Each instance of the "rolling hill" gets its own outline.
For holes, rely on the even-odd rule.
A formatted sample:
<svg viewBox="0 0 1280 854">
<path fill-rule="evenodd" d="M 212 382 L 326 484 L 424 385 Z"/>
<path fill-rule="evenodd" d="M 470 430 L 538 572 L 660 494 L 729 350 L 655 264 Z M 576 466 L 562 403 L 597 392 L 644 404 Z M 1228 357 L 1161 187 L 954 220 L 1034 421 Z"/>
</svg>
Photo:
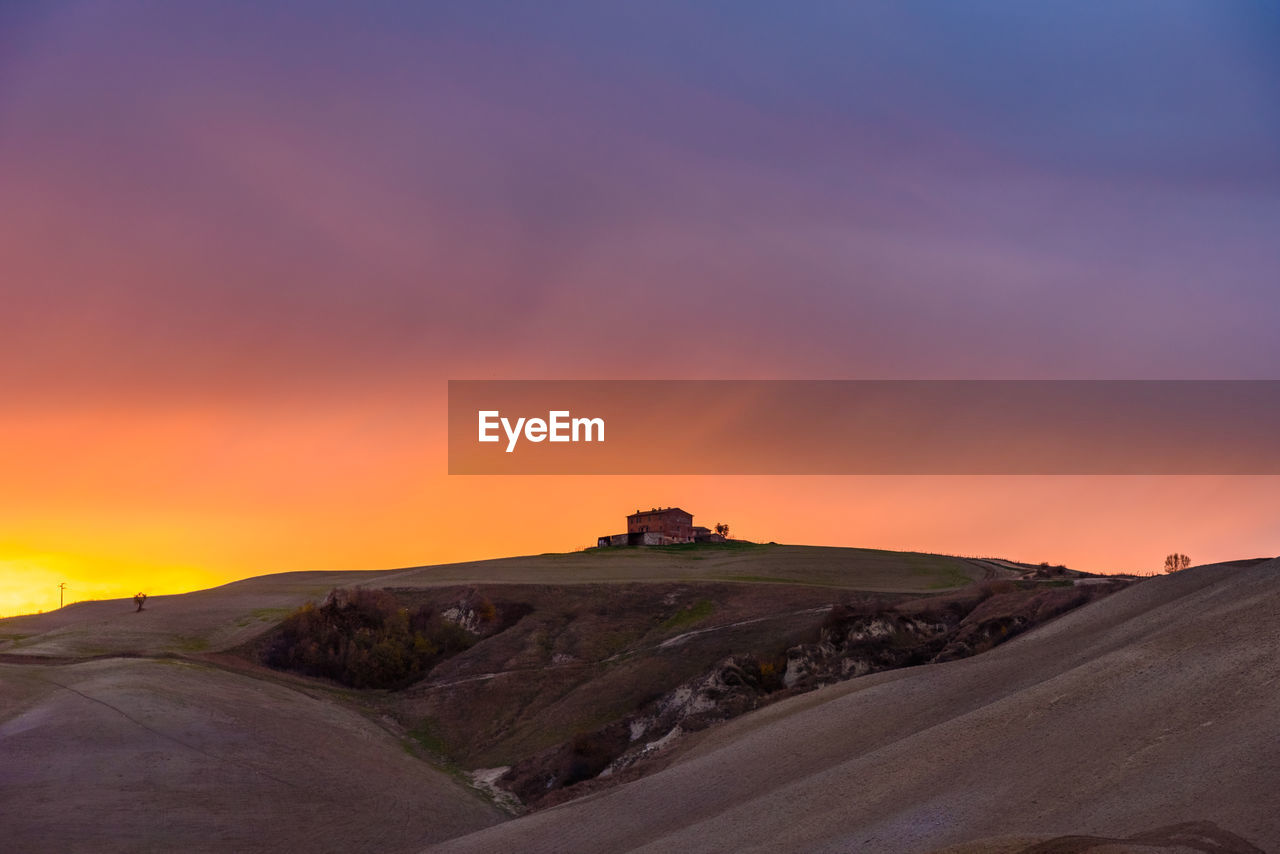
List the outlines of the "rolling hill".
<svg viewBox="0 0 1280 854">
<path fill-rule="evenodd" d="M 189 661 L 170 659 L 113 658 L 59 666 L 0 664 L 0 821 L 5 851 L 288 851 L 401 850 L 415 837 L 422 845 L 497 822 L 504 817 L 457 780 L 406 752 L 404 742 L 346 704 L 328 697 Z"/>
<path fill-rule="evenodd" d="M 1013 584 L 1026 565 L 869 550 L 731 544 L 719 547 L 595 551 L 375 572 L 285 573 L 178 596 L 157 596 L 138 614 L 128 600 L 76 604 L 54 613 L 0 620 L 0 814 L 7 850 L 372 851 L 641 851 L 802 850 L 1063 852 L 1093 850 L 1068 835 L 1141 839 L 1104 850 L 1257 852 L 1280 846 L 1266 807 L 1280 773 L 1276 709 L 1280 700 L 1280 561 L 1212 565 L 1142 582 L 1038 625 L 978 656 L 874 672 L 761 704 L 753 700 L 716 725 L 690 725 L 639 773 L 565 789 L 569 802 L 512 817 L 471 786 L 462 769 L 529 765 L 525 781 L 552 770 L 583 732 L 603 736 L 695 685 L 705 698 L 741 690 L 707 685 L 749 658 L 803 649 L 810 665 L 831 654 L 832 632 L 890 631 L 876 654 L 909 664 L 921 649 L 951 649 L 980 615 L 986 632 L 1014 625 L 1006 600 L 1023 607 L 1072 590 L 1072 578 Z M 263 666 L 262 653 L 293 608 L 354 586 L 385 590 L 406 606 L 437 612 L 480 600 L 511 616 L 419 681 L 398 690 L 363 690 Z M 909 630 L 954 612 L 945 633 L 921 646 Z"/>
</svg>

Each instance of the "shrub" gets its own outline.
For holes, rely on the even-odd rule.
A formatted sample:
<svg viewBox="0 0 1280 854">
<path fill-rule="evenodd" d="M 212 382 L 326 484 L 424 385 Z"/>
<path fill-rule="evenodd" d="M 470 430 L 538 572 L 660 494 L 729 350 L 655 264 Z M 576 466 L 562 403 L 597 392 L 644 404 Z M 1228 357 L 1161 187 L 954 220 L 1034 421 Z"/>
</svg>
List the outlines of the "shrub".
<svg viewBox="0 0 1280 854">
<path fill-rule="evenodd" d="M 1018 587 L 1013 581 L 1006 579 L 995 579 L 985 581 L 980 584 L 978 590 L 982 601 L 993 596 L 1008 594 L 1017 591 Z"/>
<path fill-rule="evenodd" d="M 334 590 L 321 607 L 308 602 L 285 619 L 265 658 L 270 666 L 332 679 L 356 688 L 387 688 L 403 686 L 425 675 L 436 662 L 472 646 L 475 639 L 461 627 L 446 620 L 425 606 L 412 611 L 400 607 L 395 597 L 384 590 Z"/>
<path fill-rule="evenodd" d="M 785 674 L 787 662 L 785 654 L 759 660 L 759 689 L 766 694 L 775 692 L 785 687 L 783 680 Z"/>
<path fill-rule="evenodd" d="M 610 727 L 594 732 L 581 734 L 572 741 L 562 777 L 562 785 L 567 786 L 584 780 L 593 778 L 603 771 L 627 746 L 627 739 L 618 737 L 617 727 Z"/>
</svg>

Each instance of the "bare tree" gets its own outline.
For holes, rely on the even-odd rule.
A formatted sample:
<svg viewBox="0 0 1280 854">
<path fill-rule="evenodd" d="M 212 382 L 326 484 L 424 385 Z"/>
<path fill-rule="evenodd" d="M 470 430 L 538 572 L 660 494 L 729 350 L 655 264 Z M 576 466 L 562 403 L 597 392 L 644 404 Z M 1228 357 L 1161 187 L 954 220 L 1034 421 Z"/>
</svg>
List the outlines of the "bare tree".
<svg viewBox="0 0 1280 854">
<path fill-rule="evenodd" d="M 143 592 L 140 592 L 134 595 L 134 601 L 137 607 L 137 612 L 141 611 L 147 598 L 147 594 Z"/>
<path fill-rule="evenodd" d="M 718 522 L 714 527 L 715 533 L 722 536 L 728 540 L 730 528 L 727 523 Z"/>
<path fill-rule="evenodd" d="M 1164 569 L 1165 573 L 1171 573 L 1186 569 L 1190 566 L 1190 560 L 1189 556 L 1179 553 L 1168 554 L 1165 560 Z"/>
</svg>

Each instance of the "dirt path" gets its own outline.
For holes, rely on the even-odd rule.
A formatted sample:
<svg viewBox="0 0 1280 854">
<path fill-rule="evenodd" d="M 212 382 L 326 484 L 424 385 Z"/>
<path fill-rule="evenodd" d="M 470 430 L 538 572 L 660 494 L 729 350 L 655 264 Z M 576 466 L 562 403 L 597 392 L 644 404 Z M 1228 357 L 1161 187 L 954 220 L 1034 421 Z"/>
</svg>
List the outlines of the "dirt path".
<svg viewBox="0 0 1280 854">
<path fill-rule="evenodd" d="M 665 640 L 652 649 L 666 649 L 681 645 L 691 638 L 711 633 L 753 624 L 789 617 L 811 614 L 820 614 L 830 612 L 833 608 L 832 604 L 820 607 L 780 614 L 776 614 L 743 620 L 737 622 L 690 631 Z"/>
</svg>

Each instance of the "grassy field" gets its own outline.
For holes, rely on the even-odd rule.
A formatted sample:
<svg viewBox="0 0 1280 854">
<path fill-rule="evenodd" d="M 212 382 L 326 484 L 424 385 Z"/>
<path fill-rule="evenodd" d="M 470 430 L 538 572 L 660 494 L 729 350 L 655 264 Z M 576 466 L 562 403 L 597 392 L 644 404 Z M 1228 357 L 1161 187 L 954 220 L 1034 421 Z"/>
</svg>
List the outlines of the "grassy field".
<svg viewBox="0 0 1280 854">
<path fill-rule="evenodd" d="M 533 556 L 444 565 L 399 571 L 395 579 L 381 578 L 377 581 L 400 586 L 429 586 L 475 582 L 546 584 L 616 582 L 723 581 L 798 584 L 878 592 L 913 593 L 956 589 L 982 577 L 982 570 L 965 559 L 942 555 L 852 548 L 765 544 L 731 543 L 679 545 L 662 547 L 590 549 L 579 552 Z"/>
<path fill-rule="evenodd" d="M 108 600 L 78 603 L 53 612 L 0 620 L 0 654 L 81 657 L 130 653 L 145 654 L 215 651 L 234 647 L 264 632 L 290 610 L 308 601 L 321 601 L 334 586 L 425 588 L 470 584 L 537 584 L 711 582 L 770 583 L 887 593 L 929 593 L 961 588 L 983 576 L 983 568 L 959 557 L 882 550 L 731 542 L 662 547 L 599 549 L 381 571 L 297 572 L 260 576 L 193 593 L 149 598 L 145 610 L 137 614 L 131 600 Z"/>
</svg>

